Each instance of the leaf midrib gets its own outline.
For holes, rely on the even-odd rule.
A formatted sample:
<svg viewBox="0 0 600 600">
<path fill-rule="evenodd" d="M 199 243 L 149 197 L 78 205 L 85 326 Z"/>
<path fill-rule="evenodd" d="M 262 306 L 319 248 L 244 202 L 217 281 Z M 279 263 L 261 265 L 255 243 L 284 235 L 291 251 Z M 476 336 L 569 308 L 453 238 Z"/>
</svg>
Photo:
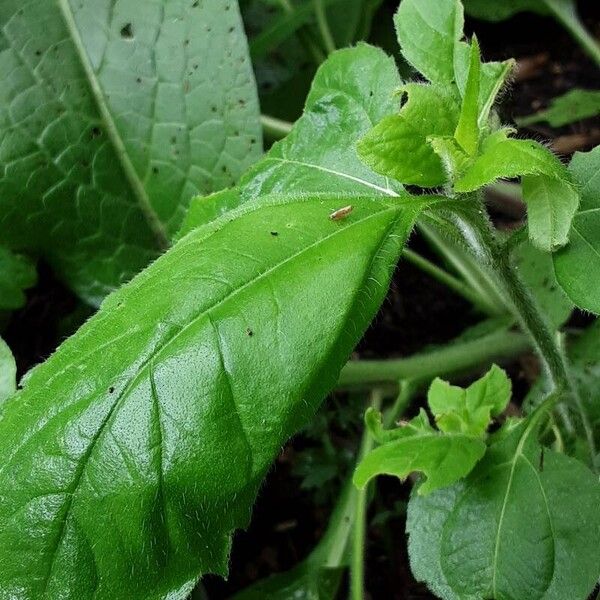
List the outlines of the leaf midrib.
<svg viewBox="0 0 600 600">
<path fill-rule="evenodd" d="M 92 94 L 112 145 L 139 206 L 148 224 L 154 235 L 160 250 L 166 250 L 170 245 L 169 236 L 166 228 L 153 208 L 149 197 L 129 157 L 125 146 L 105 99 L 101 85 L 93 69 L 86 51 L 68 0 L 58 0 L 60 11 L 91 89 Z"/>
</svg>

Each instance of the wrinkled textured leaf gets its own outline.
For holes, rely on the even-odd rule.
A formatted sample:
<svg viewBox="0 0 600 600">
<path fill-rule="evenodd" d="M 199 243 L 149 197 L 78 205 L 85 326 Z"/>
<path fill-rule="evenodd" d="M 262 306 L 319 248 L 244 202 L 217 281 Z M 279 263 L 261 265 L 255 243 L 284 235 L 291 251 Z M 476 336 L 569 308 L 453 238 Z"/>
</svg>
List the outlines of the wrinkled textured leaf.
<svg viewBox="0 0 600 600">
<path fill-rule="evenodd" d="M 7 398 L 15 392 L 16 388 L 16 366 L 14 358 L 10 349 L 1 337 L 0 340 L 0 404 Z"/>
<path fill-rule="evenodd" d="M 401 88 L 408 95 L 408 100 L 399 113 L 385 118 L 380 122 L 360 140 L 358 148 L 361 159 L 375 171 L 402 183 L 430 187 L 442 185 L 447 181 L 448 176 L 441 159 L 428 143 L 428 136 L 450 136 L 454 134 L 459 118 L 459 105 L 455 94 L 451 88 L 439 86 L 416 84 L 407 84 Z"/>
<path fill-rule="evenodd" d="M 37 277 L 35 266 L 27 257 L 13 253 L 0 245 L 0 310 L 13 310 L 21 307 L 25 302 L 25 296 L 24 291 L 35 284 Z"/>
<path fill-rule="evenodd" d="M 304 425 L 334 383 L 345 360 L 382 302 L 392 270 L 423 201 L 395 198 L 393 205 L 371 198 L 353 198 L 354 212 L 342 221 L 332 221 L 328 216 L 346 197 L 301 197 L 255 202 L 189 234 L 130 283 L 106 299 L 100 311 L 44 363 L 30 372 L 21 390 L 5 403 L 0 418 L 0 589 L 5 597 L 33 599 L 45 596 L 76 600 L 126 598 L 143 600 L 185 598 L 202 572 L 226 573 L 231 530 L 247 524 L 252 503 L 261 480 L 285 439 Z"/>
<path fill-rule="evenodd" d="M 144 267 L 167 243 L 170 234 L 177 230 L 191 196 L 229 186 L 261 152 L 259 114 L 252 71 L 236 2 L 231 0 L 204 2 L 155 0 L 141 3 L 134 0 L 60 0 L 56 2 L 22 2 L 7 0 L 0 5 L 0 71 L 6 74 L 0 93 L 0 162 L 5 166 L 0 177 L 0 242 L 11 248 L 43 254 L 64 278 L 83 298 L 93 303 Z"/>
<path fill-rule="evenodd" d="M 534 114 L 524 117 L 517 118 L 516 123 L 520 126 L 526 126 L 542 122 L 547 122 L 553 127 L 560 127 L 583 119 L 600 115 L 600 91 L 596 90 L 574 89 L 565 94 L 553 99 L 548 109 L 540 111 Z"/>
<path fill-rule="evenodd" d="M 510 380 L 504 371 L 494 364 L 487 374 L 465 389 L 450 384 L 438 378 L 433 381 L 428 392 L 428 403 L 440 430 L 449 433 L 463 433 L 475 436 L 482 436 L 488 428 L 492 417 L 500 415 L 506 408 L 511 398 L 512 386 Z"/>
<path fill-rule="evenodd" d="M 483 142 L 480 154 L 455 184 L 455 191 L 464 193 L 476 190 L 500 178 L 508 178 L 523 176 L 523 198 L 528 207 L 528 223 L 531 241 L 540 249 L 550 251 L 567 243 L 571 222 L 579 203 L 579 194 L 572 184 L 567 170 L 555 156 L 541 144 L 532 140 L 523 140 L 508 138 L 506 130 L 500 130 L 489 137 Z"/>
<path fill-rule="evenodd" d="M 589 152 L 575 154 L 569 167 L 571 174 L 581 193 L 581 202 L 579 210 L 574 217 L 569 244 L 554 255 L 554 264 L 557 280 L 571 300 L 579 307 L 600 315 L 600 280 L 592 274 L 600 272 L 600 146 Z"/>
<path fill-rule="evenodd" d="M 525 421 L 500 438 L 464 482 L 425 497 L 414 494 L 410 501 L 408 514 L 409 550 L 413 573 L 444 600 L 492 598 L 562 600 L 569 598 L 584 600 L 595 584 L 600 568 L 600 520 L 597 508 L 600 498 L 600 486 L 596 477 L 580 462 L 541 448 L 534 439 L 529 421 Z M 573 490 L 577 490 L 577 502 L 573 502 Z"/>
<path fill-rule="evenodd" d="M 305 113 L 295 124 L 291 132 L 285 139 L 274 145 L 265 158 L 257 163 L 242 179 L 242 200 L 249 200 L 262 194 L 274 192 L 317 192 L 391 194 L 395 189 L 385 177 L 376 174 L 359 159 L 355 146 L 358 140 L 385 116 L 398 112 L 400 101 L 394 94 L 401 82 L 393 59 L 380 50 L 360 43 L 357 47 L 338 51 L 332 54 L 318 71 L 306 102 Z"/>
</svg>

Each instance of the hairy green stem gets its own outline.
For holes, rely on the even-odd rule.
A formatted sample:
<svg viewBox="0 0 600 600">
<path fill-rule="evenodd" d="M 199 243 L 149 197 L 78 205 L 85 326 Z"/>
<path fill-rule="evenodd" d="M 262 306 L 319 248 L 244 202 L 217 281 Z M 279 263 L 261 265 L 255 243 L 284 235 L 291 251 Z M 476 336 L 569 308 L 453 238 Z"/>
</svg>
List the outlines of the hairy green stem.
<svg viewBox="0 0 600 600">
<path fill-rule="evenodd" d="M 456 293 L 464 298 L 485 314 L 492 315 L 488 302 L 481 296 L 470 286 L 412 250 L 406 248 L 403 252 L 403 257 L 408 261 Z"/>
<path fill-rule="evenodd" d="M 336 46 L 329 25 L 325 8 L 323 4 L 323 0 L 314 0 L 315 13 L 320 33 L 326 50 L 329 55 L 336 50 Z"/>
<path fill-rule="evenodd" d="M 272 140 L 278 140 L 283 138 L 289 134 L 292 129 L 292 123 L 267 115 L 262 114 L 261 117 L 261 123 L 265 137 L 266 137 Z"/>
<path fill-rule="evenodd" d="M 442 348 L 404 358 L 384 360 L 349 361 L 342 370 L 337 385 L 342 388 L 368 388 L 379 383 L 397 385 L 398 381 L 408 379 L 415 380 L 432 379 L 437 376 L 447 376 L 458 373 L 471 372 L 494 362 L 513 358 L 531 347 L 529 339 L 523 334 L 511 331 L 504 326 L 479 338 L 455 342 Z"/>
<path fill-rule="evenodd" d="M 363 600 L 364 596 L 364 570 L 366 535 L 366 522 L 368 503 L 368 486 L 360 490 L 356 490 L 357 497 L 356 501 L 355 514 L 352 538 L 352 544 L 350 578 L 350 596 L 351 600 Z M 371 451 L 374 445 L 374 440 L 367 430 L 365 432 L 359 453 L 359 461 Z M 371 396 L 370 405 L 377 410 L 380 409 L 383 397 L 381 390 L 376 388 L 372 391 Z"/>
</svg>

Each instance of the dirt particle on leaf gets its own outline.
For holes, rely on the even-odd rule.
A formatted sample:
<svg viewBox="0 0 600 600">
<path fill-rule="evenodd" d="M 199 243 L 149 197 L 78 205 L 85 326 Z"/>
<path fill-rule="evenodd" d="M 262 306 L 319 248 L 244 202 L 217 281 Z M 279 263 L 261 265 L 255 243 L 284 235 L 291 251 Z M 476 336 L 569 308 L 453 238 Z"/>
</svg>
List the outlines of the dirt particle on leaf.
<svg viewBox="0 0 600 600">
<path fill-rule="evenodd" d="M 277 231 L 272 231 L 270 232 L 271 236 L 276 237 L 279 235 Z"/>
<path fill-rule="evenodd" d="M 254 334 L 253 330 L 251 328 L 247 328 L 246 331 L 246 333 L 248 337 L 252 337 Z"/>
<path fill-rule="evenodd" d="M 133 39 L 133 30 L 132 25 L 131 23 L 127 23 L 120 29 L 120 34 L 123 39 Z"/>
</svg>

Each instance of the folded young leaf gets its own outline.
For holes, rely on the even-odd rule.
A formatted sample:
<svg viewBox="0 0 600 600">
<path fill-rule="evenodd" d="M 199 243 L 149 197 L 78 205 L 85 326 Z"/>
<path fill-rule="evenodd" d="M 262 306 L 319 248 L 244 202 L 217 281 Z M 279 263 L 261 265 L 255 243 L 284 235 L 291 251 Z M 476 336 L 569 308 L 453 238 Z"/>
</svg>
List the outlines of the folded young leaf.
<svg viewBox="0 0 600 600">
<path fill-rule="evenodd" d="M 0 340 L 0 405 L 11 395 L 16 391 L 16 366 L 14 358 L 10 349 L 1 337 Z"/>
<path fill-rule="evenodd" d="M 462 433 L 474 436 L 482 436 L 486 431 L 492 418 L 501 414 L 506 408 L 511 398 L 512 384 L 505 372 L 494 364 L 488 373 L 465 389 L 452 385 L 438 378 L 433 381 L 428 391 L 428 403 L 440 430 L 449 433 Z"/>
<path fill-rule="evenodd" d="M 534 245 L 540 249 L 549 252 L 567 243 L 571 222 L 579 204 L 579 194 L 572 184 L 568 171 L 554 155 L 537 141 L 508 138 L 506 130 L 500 130 L 488 137 L 482 145 L 481 153 L 455 184 L 455 191 L 460 192 L 468 192 L 476 190 L 500 178 L 508 178 L 523 176 L 523 197 L 528 207 L 528 222 L 530 238 Z"/>
<path fill-rule="evenodd" d="M 413 573 L 445 600 L 464 598 L 509 598 L 513 600 L 529 600 L 536 598 L 547 600 L 584 600 L 595 585 L 600 569 L 600 518 L 597 508 L 600 501 L 600 486 L 596 477 L 581 462 L 541 448 L 537 443 L 531 421 L 524 421 L 501 436 L 465 481 L 425 497 L 414 494 L 410 501 L 408 514 L 409 550 Z M 577 503 L 572 502 L 573 489 L 577 491 Z"/>
<path fill-rule="evenodd" d="M 459 119 L 454 136 L 456 140 L 463 150 L 470 156 L 474 156 L 478 148 L 479 138 L 480 133 L 479 128 L 479 96 L 481 81 L 481 65 L 479 44 L 474 36 L 471 46 L 468 75 L 462 102 Z"/>
<path fill-rule="evenodd" d="M 411 83 L 404 85 L 401 89 L 409 98 L 399 113 L 384 118 L 359 141 L 358 149 L 361 159 L 375 171 L 402 183 L 430 187 L 440 186 L 448 181 L 448 174 L 440 158 L 428 143 L 429 136 L 446 137 L 454 135 L 459 119 L 460 105 L 456 92 L 449 87 Z"/>
<path fill-rule="evenodd" d="M 557 279 L 567 295 L 578 307 L 600 315 L 600 280 L 594 275 L 600 271 L 600 179 L 598 175 L 600 168 L 600 146 L 589 152 L 575 154 L 568 169 L 581 193 L 581 205 L 573 220 L 569 244 L 554 255 L 554 266 Z"/>
<path fill-rule="evenodd" d="M 348 196 L 297 196 L 255 202 L 189 234 L 130 283 L 106 299 L 99 312 L 45 362 L 31 371 L 22 389 L 4 403 L 0 421 L 0 588 L 4 595 L 30 600 L 43 597 L 71 600 L 126 598 L 133 600 L 183 599 L 203 572 L 226 573 L 231 531 L 247 524 L 252 503 L 263 476 L 286 439 L 305 424 L 338 377 L 339 371 L 385 297 L 388 281 L 419 210 L 429 199 L 397 198 L 390 205 L 377 198 L 352 197 L 353 212 L 344 219 L 330 220 L 331 212 L 348 203 Z"/>
<path fill-rule="evenodd" d="M 356 486 L 362 488 L 373 478 L 382 474 L 394 475 L 403 480 L 412 472 L 423 472 L 427 478 L 419 487 L 419 494 L 427 494 L 437 489 L 449 486 L 467 475 L 485 453 L 486 446 L 482 440 L 463 434 L 443 434 L 432 429 L 404 427 L 400 429 L 406 432 L 404 436 L 378 447 L 366 456 L 356 469 L 353 480 Z"/>
<path fill-rule="evenodd" d="M 37 277 L 35 266 L 28 258 L 22 255 L 16 254 L 4 247 L 0 245 L 0 310 L 13 310 L 21 307 L 25 302 L 25 296 L 24 291 L 35 284 Z"/>
<path fill-rule="evenodd" d="M 393 195 L 400 187 L 389 182 L 387 178 L 376 174 L 359 159 L 356 149 L 356 142 L 386 115 L 398 113 L 400 101 L 394 93 L 401 83 L 394 60 L 379 49 L 361 43 L 357 47 L 340 50 L 330 55 L 317 72 L 306 105 L 304 115 L 295 123 L 291 133 L 272 147 L 266 156 L 247 172 L 241 183 L 241 196 L 243 201 L 254 199 L 260 195 L 275 192 L 325 192 Z"/>
<path fill-rule="evenodd" d="M 6 0 L 0 4 L 0 21 L 3 25 L 0 46 L 0 71 L 5 74 L 0 92 L 0 135 L 2 142 L 0 185 L 0 242 L 11 248 L 42 254 L 68 283 L 87 301 L 97 304 L 105 294 L 135 274 L 162 250 L 179 226 L 191 196 L 231 185 L 261 153 L 261 135 L 257 97 L 242 24 L 235 0 L 130 2 L 95 0 L 65 0 L 27 4 L 14 0 Z"/>
</svg>

